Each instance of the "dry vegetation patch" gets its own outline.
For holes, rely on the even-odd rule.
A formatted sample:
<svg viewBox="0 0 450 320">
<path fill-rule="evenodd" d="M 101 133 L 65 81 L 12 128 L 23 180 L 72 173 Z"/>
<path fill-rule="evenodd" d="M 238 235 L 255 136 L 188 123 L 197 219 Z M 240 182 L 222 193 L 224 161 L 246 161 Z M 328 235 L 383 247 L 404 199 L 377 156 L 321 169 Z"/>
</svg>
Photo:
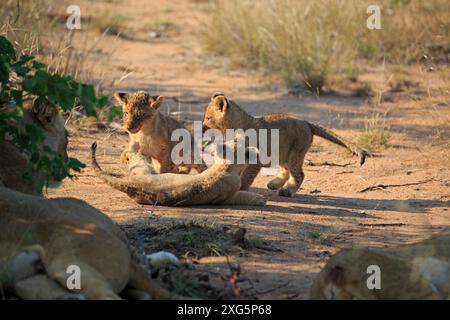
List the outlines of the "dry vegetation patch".
<svg viewBox="0 0 450 320">
<path fill-rule="evenodd" d="M 382 148 L 386 147 L 391 136 L 390 127 L 386 123 L 386 116 L 378 112 L 374 112 L 373 114 L 365 119 L 363 133 L 358 137 L 357 142 L 358 147 L 362 148 L 372 153 L 378 151 Z"/>
<path fill-rule="evenodd" d="M 425 54 L 437 61 L 444 61 L 448 59 L 450 44 L 450 3 L 445 0 L 421 1 L 399 0 L 387 0 L 379 1 L 382 11 L 382 30 L 369 30 L 366 26 L 366 9 L 373 2 L 354 0 L 342 1 L 324 0 L 312 1 L 304 0 L 260 1 L 214 1 L 208 27 L 204 33 L 204 42 L 207 49 L 211 52 L 229 57 L 236 64 L 278 74 L 290 87 L 301 81 L 313 91 L 320 90 L 327 82 L 330 75 L 339 73 L 354 63 L 355 59 L 374 61 L 384 60 L 394 63 L 406 63 L 419 61 Z"/>
</svg>

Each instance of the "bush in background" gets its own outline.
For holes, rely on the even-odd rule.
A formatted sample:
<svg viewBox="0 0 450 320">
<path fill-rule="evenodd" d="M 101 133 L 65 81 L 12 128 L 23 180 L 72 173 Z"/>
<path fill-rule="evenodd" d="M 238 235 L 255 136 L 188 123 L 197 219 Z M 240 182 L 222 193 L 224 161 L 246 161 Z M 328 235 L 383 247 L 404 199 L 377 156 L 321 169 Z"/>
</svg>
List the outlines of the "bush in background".
<svg viewBox="0 0 450 320">
<path fill-rule="evenodd" d="M 407 62 L 416 61 L 424 54 L 445 54 L 450 48 L 450 2 L 446 0 L 421 1 L 417 0 L 379 0 L 382 10 L 382 30 L 369 30 L 366 26 L 367 15 L 366 10 L 371 1 L 351 0 L 342 1 L 328 0 L 311 1 L 307 0 L 262 0 L 258 1 L 240 0 L 215 1 L 210 11 L 211 16 L 203 36 L 206 49 L 211 52 L 229 57 L 235 65 L 247 66 L 261 71 L 278 74 L 288 86 L 296 85 L 301 82 L 314 91 L 321 89 L 330 75 L 339 73 L 356 59 L 363 59 L 374 61 L 385 59 L 389 62 Z"/>
</svg>

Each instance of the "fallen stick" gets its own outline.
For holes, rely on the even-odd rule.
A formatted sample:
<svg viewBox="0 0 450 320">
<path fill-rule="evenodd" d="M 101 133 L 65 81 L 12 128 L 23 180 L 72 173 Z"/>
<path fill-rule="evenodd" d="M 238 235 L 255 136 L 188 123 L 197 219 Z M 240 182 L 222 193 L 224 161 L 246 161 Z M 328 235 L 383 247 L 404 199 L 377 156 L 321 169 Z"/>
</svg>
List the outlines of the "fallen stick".
<svg viewBox="0 0 450 320">
<path fill-rule="evenodd" d="M 383 223 L 373 224 L 367 223 L 369 224 L 362 223 L 357 224 L 360 226 L 381 227 L 385 227 L 396 226 L 403 226 L 406 224 L 402 223 Z"/>
<path fill-rule="evenodd" d="M 417 185 L 424 184 L 429 182 L 433 180 L 434 179 L 430 179 L 426 180 L 417 182 L 401 184 L 386 184 L 388 185 L 383 184 L 379 184 L 370 186 L 363 189 L 359 191 L 361 193 L 369 191 L 379 190 L 381 189 L 385 189 L 393 187 L 400 187 Z"/>
<path fill-rule="evenodd" d="M 341 167 L 345 167 L 349 166 L 356 163 L 353 162 L 351 162 L 344 164 L 339 164 L 326 161 L 325 162 L 315 163 L 312 161 L 308 160 L 307 165 L 310 166 L 330 166 Z"/>
<path fill-rule="evenodd" d="M 337 172 L 336 175 L 345 174 L 355 173 L 353 172 L 355 171 L 349 170 L 351 171 L 347 171 Z"/>
</svg>

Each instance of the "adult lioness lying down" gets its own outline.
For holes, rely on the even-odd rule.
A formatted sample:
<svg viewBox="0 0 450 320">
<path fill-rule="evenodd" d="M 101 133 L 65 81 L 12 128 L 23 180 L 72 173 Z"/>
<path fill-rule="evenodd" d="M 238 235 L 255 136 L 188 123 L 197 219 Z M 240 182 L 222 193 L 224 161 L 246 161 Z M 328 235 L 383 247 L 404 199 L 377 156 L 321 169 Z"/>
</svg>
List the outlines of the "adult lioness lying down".
<svg viewBox="0 0 450 320">
<path fill-rule="evenodd" d="M 450 229 L 432 238 L 416 243 L 392 248 L 368 248 L 344 249 L 331 258 L 315 279 L 310 294 L 312 299 L 448 299 L 450 294 Z M 377 276 L 378 270 L 378 287 L 375 279 L 369 279 L 370 275 Z M 378 269 L 372 269 L 368 272 L 369 265 Z"/>
<path fill-rule="evenodd" d="M 283 114 L 274 114 L 256 118 L 247 113 L 233 101 L 229 99 L 222 93 L 216 93 L 212 96 L 211 101 L 206 110 L 203 121 L 203 126 L 204 130 L 210 129 L 217 129 L 223 132 L 227 129 L 253 129 L 257 130 L 262 129 L 279 129 L 279 162 L 280 168 L 276 178 L 270 181 L 267 185 L 269 189 L 279 190 L 279 196 L 290 196 L 296 193 L 302 184 L 304 177 L 304 173 L 302 168 L 305 156 L 312 143 L 314 134 L 331 142 L 346 148 L 356 155 L 360 155 L 360 165 L 364 164 L 368 152 L 360 150 L 351 143 L 346 141 L 330 131 L 304 120 L 297 119 L 293 117 Z M 246 168 L 242 175 L 242 189 L 245 190 L 250 187 L 260 170 L 262 165 L 251 165 Z M 268 145 L 272 145 L 269 141 Z"/>
<path fill-rule="evenodd" d="M 158 285 L 147 275 L 144 267 L 140 265 L 137 255 L 133 254 L 123 233 L 111 219 L 98 210 L 80 200 L 68 198 L 46 199 L 37 195 L 34 181 L 39 179 L 41 172 L 35 172 L 32 179 L 24 179 L 23 174 L 27 167 L 28 157 L 13 144 L 4 140 L 0 145 L 1 158 L 0 181 L 0 298 L 9 293 L 23 299 L 118 299 L 120 294 L 141 298 L 150 296 L 154 298 L 177 298 Z M 24 108 L 24 123 L 39 126 L 45 130 L 46 137 L 44 144 L 67 158 L 67 137 L 62 116 L 56 107 L 48 103 L 38 102 Z M 68 290 L 67 279 L 71 274 L 67 272 L 71 266 L 79 267 L 81 289 Z"/>
<path fill-rule="evenodd" d="M 119 294 L 135 291 L 142 297 L 149 295 L 153 298 L 176 298 L 153 281 L 140 264 L 137 256 L 133 255 L 125 236 L 112 220 L 95 208 L 80 200 L 69 198 L 47 199 L 38 196 L 28 195 L 0 186 L 0 289 L 6 290 L 23 299 L 64 299 L 68 298 L 107 299 L 119 299 Z M 67 281 L 73 271 L 69 272 L 71 266 L 80 267 L 80 289 L 68 290 Z M 25 268 L 31 270 L 24 274 L 19 271 Z"/>
<path fill-rule="evenodd" d="M 21 128 L 27 125 L 32 125 L 40 128 L 45 131 L 45 139 L 41 146 L 46 146 L 59 154 L 64 159 L 68 159 L 67 150 L 68 139 L 65 127 L 65 122 L 58 108 L 48 102 L 41 99 L 24 100 L 23 115 L 23 122 L 18 124 Z M 22 192 L 30 194 L 39 194 L 38 187 L 38 183 L 40 175 L 40 171 L 27 172 L 28 166 L 28 157 L 22 152 L 11 142 L 6 139 L 0 142 L 0 148 L 1 152 L 0 161 L 0 179 L 6 187 Z M 50 181 L 50 186 L 55 187 L 60 184 L 54 181 Z M 6 108 L 2 109 L 0 105 L 0 112 L 11 112 Z M 26 172 L 30 175 L 28 180 L 23 178 Z"/>
</svg>

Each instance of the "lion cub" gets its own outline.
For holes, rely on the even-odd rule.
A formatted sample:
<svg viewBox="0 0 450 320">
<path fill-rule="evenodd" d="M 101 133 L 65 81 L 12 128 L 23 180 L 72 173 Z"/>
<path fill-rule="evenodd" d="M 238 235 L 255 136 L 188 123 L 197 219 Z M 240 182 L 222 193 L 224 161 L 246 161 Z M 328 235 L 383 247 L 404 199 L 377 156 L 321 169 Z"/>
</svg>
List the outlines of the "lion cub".
<svg viewBox="0 0 450 320">
<path fill-rule="evenodd" d="M 171 154 L 172 148 L 179 142 L 171 141 L 172 132 L 177 129 L 185 128 L 180 122 L 168 116 L 163 115 L 158 109 L 163 104 L 163 96 L 152 96 L 142 90 L 134 93 L 116 93 L 114 96 L 123 107 L 123 118 L 124 126 L 129 133 L 130 139 L 128 147 L 124 150 L 121 156 L 121 163 L 127 163 L 131 146 L 136 142 L 140 145 L 139 152 L 150 161 L 155 160 L 160 164 L 159 173 L 177 173 L 184 169 L 196 169 L 199 173 L 207 167 L 202 164 L 194 164 L 194 160 L 189 164 L 185 164 L 178 166 L 174 164 L 171 158 Z"/>
<path fill-rule="evenodd" d="M 360 166 L 364 163 L 367 152 L 363 150 L 358 150 L 355 146 L 339 137 L 333 133 L 315 124 L 283 114 L 274 114 L 256 118 L 247 113 L 234 102 L 221 93 L 216 93 L 212 95 L 211 101 L 206 110 L 203 121 L 203 129 L 217 129 L 223 132 L 227 129 L 269 129 L 279 129 L 279 160 L 280 168 L 276 178 L 270 181 L 267 185 L 269 189 L 275 190 L 279 189 L 279 195 L 289 197 L 296 193 L 302 184 L 304 177 L 304 173 L 302 168 L 305 156 L 311 145 L 313 140 L 313 136 L 317 135 L 334 143 L 344 147 L 351 151 L 353 154 L 360 155 Z M 242 174 L 242 189 L 248 189 L 253 182 L 263 165 L 249 165 Z M 268 146 L 272 145 L 269 141 Z"/>
</svg>

